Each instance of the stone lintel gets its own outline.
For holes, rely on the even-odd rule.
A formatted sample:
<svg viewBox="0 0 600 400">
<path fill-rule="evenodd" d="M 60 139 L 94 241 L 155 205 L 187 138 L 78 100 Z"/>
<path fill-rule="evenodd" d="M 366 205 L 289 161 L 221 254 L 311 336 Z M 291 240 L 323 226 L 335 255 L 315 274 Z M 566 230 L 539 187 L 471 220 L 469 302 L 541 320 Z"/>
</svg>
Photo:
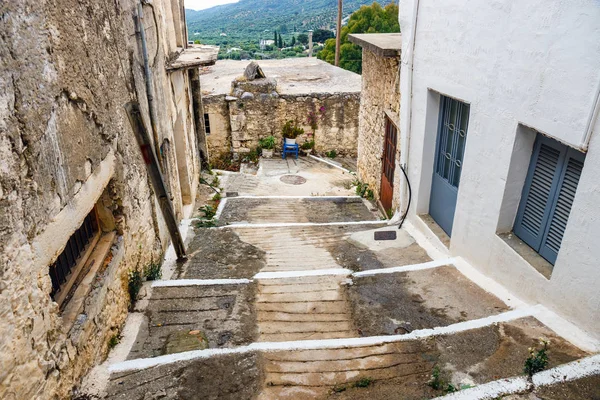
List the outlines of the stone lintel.
<svg viewBox="0 0 600 400">
<path fill-rule="evenodd" d="M 401 33 L 378 33 L 376 34 L 349 34 L 348 39 L 349 41 L 370 51 L 381 57 L 399 57 L 401 53 L 402 40 L 401 39 Z"/>
<path fill-rule="evenodd" d="M 183 69 L 197 68 L 197 67 L 214 65 L 216 62 L 219 49 L 219 46 L 195 45 L 190 45 L 190 47 L 181 50 L 177 56 L 171 61 L 167 65 L 166 69 L 169 71 Z"/>
</svg>

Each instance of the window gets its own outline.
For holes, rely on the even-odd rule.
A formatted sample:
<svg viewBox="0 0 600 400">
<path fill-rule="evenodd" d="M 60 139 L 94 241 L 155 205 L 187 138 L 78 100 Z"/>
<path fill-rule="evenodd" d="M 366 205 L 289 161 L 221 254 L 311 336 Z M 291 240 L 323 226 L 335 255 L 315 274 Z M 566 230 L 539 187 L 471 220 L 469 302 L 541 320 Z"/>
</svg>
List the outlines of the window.
<svg viewBox="0 0 600 400">
<path fill-rule="evenodd" d="M 552 264 L 556 261 L 566 227 L 586 155 L 551 139 L 538 134 L 534 145 L 533 152 L 513 230 L 517 236 Z"/>
<path fill-rule="evenodd" d="M 60 305 L 63 303 L 74 284 L 76 280 L 100 235 L 100 231 L 95 209 L 93 209 L 85 218 L 82 224 L 73 234 L 69 239 L 64 249 L 53 264 L 49 268 L 52 285 L 51 297 Z"/>
<path fill-rule="evenodd" d="M 209 114 L 204 114 L 205 131 L 206 135 L 209 135 L 211 133 L 210 130 L 210 123 Z"/>
</svg>

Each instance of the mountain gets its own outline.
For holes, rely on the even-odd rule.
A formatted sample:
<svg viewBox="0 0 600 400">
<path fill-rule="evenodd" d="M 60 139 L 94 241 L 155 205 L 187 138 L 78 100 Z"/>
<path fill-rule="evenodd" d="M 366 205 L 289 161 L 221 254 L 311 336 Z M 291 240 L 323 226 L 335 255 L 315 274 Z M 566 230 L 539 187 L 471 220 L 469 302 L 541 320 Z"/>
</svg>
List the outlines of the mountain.
<svg viewBox="0 0 600 400">
<path fill-rule="evenodd" d="M 229 36 L 234 35 L 239 38 L 255 38 L 262 35 L 266 38 L 271 38 L 264 31 L 277 31 L 283 34 L 299 33 L 318 28 L 330 29 L 334 28 L 337 14 L 337 0 L 241 0 L 237 3 L 223 5 L 199 11 L 186 9 L 186 16 L 190 40 L 200 40 L 204 43 L 217 42 L 216 38 L 223 33 Z M 362 6 L 372 4 L 374 0 L 344 0 L 344 17 L 348 16 Z M 378 2 L 383 6 L 396 0 L 383 0 Z"/>
</svg>

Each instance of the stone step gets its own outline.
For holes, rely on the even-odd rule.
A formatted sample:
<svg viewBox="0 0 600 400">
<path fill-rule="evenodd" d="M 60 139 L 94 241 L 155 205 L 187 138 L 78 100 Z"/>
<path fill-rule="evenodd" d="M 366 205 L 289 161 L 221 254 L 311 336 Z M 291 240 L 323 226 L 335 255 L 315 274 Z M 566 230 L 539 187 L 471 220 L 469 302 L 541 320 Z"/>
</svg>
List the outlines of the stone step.
<svg viewBox="0 0 600 400">
<path fill-rule="evenodd" d="M 258 303 L 295 303 L 297 302 L 302 303 L 314 301 L 332 301 L 343 300 L 344 298 L 339 289 L 334 290 L 326 290 L 307 292 L 283 293 L 259 293 L 256 298 Z"/>
<path fill-rule="evenodd" d="M 290 313 L 311 314 L 309 313 L 332 314 L 347 313 L 347 302 L 343 301 L 315 301 L 311 302 L 281 303 L 256 303 L 256 311 L 273 311 Z"/>
<path fill-rule="evenodd" d="M 262 334 L 289 333 L 303 333 L 326 332 L 330 332 L 353 331 L 353 329 L 351 321 L 346 321 L 332 322 L 326 321 L 308 322 L 304 321 L 300 322 L 280 321 L 261 321 L 260 318 L 258 322 L 259 326 L 259 332 Z"/>
<path fill-rule="evenodd" d="M 347 313 L 332 314 L 302 313 L 290 313 L 282 312 L 262 311 L 257 312 L 257 320 L 266 322 L 271 321 L 305 322 L 311 322 L 315 321 L 330 322 L 340 322 L 351 321 L 351 316 Z"/>
<path fill-rule="evenodd" d="M 261 333 L 258 340 L 260 342 L 285 342 L 290 341 L 313 340 L 336 339 L 351 338 L 356 337 L 356 331 L 340 331 L 338 332 L 318 332 L 296 333 Z"/>
</svg>

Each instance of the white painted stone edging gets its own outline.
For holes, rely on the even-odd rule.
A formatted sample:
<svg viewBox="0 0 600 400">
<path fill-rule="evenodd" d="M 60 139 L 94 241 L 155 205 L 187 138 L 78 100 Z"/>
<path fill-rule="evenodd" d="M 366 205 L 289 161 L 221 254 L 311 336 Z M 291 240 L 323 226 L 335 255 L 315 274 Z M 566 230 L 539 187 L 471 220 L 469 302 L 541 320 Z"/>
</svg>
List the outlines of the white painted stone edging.
<svg viewBox="0 0 600 400">
<path fill-rule="evenodd" d="M 444 258 L 446 259 L 435 260 L 428 262 L 417 264 L 396 267 L 368 270 L 353 273 L 352 276 L 357 277 L 369 276 L 381 274 L 385 274 L 405 272 L 422 270 L 429 269 L 450 265 L 454 265 L 455 259 L 453 258 Z"/>
<path fill-rule="evenodd" d="M 248 223 L 232 224 L 209 229 L 241 228 L 267 228 L 290 227 L 320 226 L 334 226 L 357 225 L 385 225 L 388 221 L 376 220 L 371 220 L 367 221 L 336 222 L 318 223 L 313 223 L 309 222 L 303 223 L 274 223 L 256 224 Z"/>
<path fill-rule="evenodd" d="M 600 354 L 596 354 L 588 357 L 555 367 L 551 369 L 534 374 L 530 383 L 525 377 L 516 377 L 494 381 L 437 398 L 447 400 L 476 400 L 493 399 L 500 396 L 509 395 L 532 390 L 543 387 L 584 378 L 590 376 L 600 374 Z"/>
<path fill-rule="evenodd" d="M 177 280 L 171 280 L 157 281 L 153 282 L 152 287 L 173 287 L 196 286 L 226 285 L 248 284 L 253 282 L 251 279 L 179 279 Z"/>
<path fill-rule="evenodd" d="M 334 275 L 342 275 L 346 276 L 352 274 L 352 270 L 341 268 L 339 269 L 331 269 L 313 270 L 301 271 L 303 270 L 295 271 L 267 272 L 260 272 L 255 275 L 253 279 L 277 279 L 299 277 L 317 276 Z"/>
<path fill-rule="evenodd" d="M 345 168 L 340 165 L 338 165 L 335 163 L 331 162 L 328 160 L 313 155 L 309 155 L 307 156 L 318 161 L 322 162 L 331 166 L 339 169 L 345 172 L 350 174 L 355 175 L 355 173 Z"/>
<path fill-rule="evenodd" d="M 256 342 L 248 345 L 235 348 L 217 348 L 184 352 L 149 358 L 129 360 L 114 364 L 109 367 L 109 372 L 114 373 L 143 369 L 188 360 L 206 358 L 220 355 L 245 353 L 257 351 L 271 352 L 278 351 L 325 349 L 373 346 L 387 343 L 400 342 L 442 335 L 447 335 L 484 327 L 503 322 L 507 322 L 526 317 L 534 316 L 537 310 L 534 306 L 525 309 L 513 310 L 479 319 L 462 322 L 443 327 L 437 327 L 429 329 L 416 330 L 404 335 L 377 336 L 356 338 L 294 341 L 282 342 Z"/>
<path fill-rule="evenodd" d="M 293 195 L 288 196 L 284 195 L 268 195 L 264 196 L 242 195 L 244 196 L 226 197 L 230 200 L 241 199 L 317 199 L 321 200 L 328 199 L 362 199 L 362 197 L 354 195 L 350 196 L 339 196 L 315 195 L 311 196 Z"/>
<path fill-rule="evenodd" d="M 223 198 L 221 198 L 220 202 L 217 208 L 215 215 L 213 219 L 216 221 L 219 219 L 222 213 L 229 198 L 225 197 Z"/>
</svg>

